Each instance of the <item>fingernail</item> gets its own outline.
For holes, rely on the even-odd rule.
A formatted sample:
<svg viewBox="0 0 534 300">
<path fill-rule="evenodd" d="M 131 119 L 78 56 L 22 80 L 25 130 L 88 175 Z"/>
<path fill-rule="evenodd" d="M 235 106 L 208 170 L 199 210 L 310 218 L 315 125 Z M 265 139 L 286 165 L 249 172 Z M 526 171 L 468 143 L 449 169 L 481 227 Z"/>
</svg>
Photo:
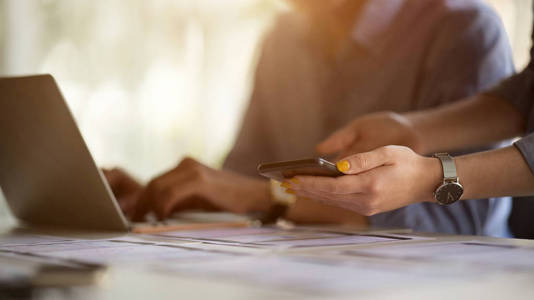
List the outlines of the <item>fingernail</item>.
<svg viewBox="0 0 534 300">
<path fill-rule="evenodd" d="M 291 178 L 290 181 L 295 184 L 300 184 L 300 180 L 296 178 Z"/>
<path fill-rule="evenodd" d="M 342 172 L 346 172 L 350 170 L 350 163 L 346 160 L 341 160 L 343 161 L 338 161 L 336 165 L 338 170 Z"/>
<path fill-rule="evenodd" d="M 286 192 L 288 194 L 290 194 L 295 195 L 296 193 L 294 190 L 290 189 L 286 189 L 285 193 Z"/>
<path fill-rule="evenodd" d="M 288 182 L 283 182 L 280 186 L 287 189 L 291 188 L 291 184 Z"/>
</svg>

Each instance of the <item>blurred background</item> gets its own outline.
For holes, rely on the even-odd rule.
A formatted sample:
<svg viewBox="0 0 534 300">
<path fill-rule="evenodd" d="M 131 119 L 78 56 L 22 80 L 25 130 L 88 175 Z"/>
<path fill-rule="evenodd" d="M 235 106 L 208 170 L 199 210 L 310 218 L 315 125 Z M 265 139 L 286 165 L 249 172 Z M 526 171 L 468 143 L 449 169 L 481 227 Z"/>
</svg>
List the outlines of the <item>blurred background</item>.
<svg viewBox="0 0 534 300">
<path fill-rule="evenodd" d="M 0 76 L 45 73 L 54 75 L 98 164 L 105 166 L 122 166 L 142 180 L 146 180 L 174 166 L 185 155 L 189 155 L 212 167 L 219 167 L 232 145 L 249 96 L 259 43 L 277 14 L 289 9 L 282 0 L 34 0 L 0 0 Z M 496 9 L 503 20 L 513 48 L 517 69 L 522 68 L 528 60 L 530 41 L 532 0 L 488 0 Z M 0 218 L 8 218 L 7 209 L 0 193 Z"/>
</svg>

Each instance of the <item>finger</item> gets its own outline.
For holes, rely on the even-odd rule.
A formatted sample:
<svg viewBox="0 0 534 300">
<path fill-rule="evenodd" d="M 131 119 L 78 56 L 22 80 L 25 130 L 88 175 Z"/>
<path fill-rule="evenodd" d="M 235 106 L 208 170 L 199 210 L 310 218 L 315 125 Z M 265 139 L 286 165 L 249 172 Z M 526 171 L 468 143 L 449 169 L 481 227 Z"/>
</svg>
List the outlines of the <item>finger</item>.
<svg viewBox="0 0 534 300">
<path fill-rule="evenodd" d="M 344 202 L 349 203 L 354 199 L 355 195 L 361 195 L 359 194 L 334 194 L 325 192 L 317 191 L 313 191 L 301 190 L 299 191 L 295 191 L 295 194 L 299 197 L 309 198 L 317 201 L 333 203 Z"/>
<path fill-rule="evenodd" d="M 138 200 L 132 212 L 131 218 L 135 221 L 142 221 L 147 213 L 153 209 L 154 204 L 153 202 L 158 198 L 161 191 L 167 189 L 175 181 L 180 181 L 183 176 L 182 173 L 177 171 L 178 168 L 173 169 L 173 170 L 166 172 L 151 180 L 147 185 L 141 192 Z"/>
<path fill-rule="evenodd" d="M 130 218 L 131 218 L 133 214 L 140 195 L 139 193 L 133 193 L 122 198 L 118 198 L 117 200 L 121 209 L 124 213 L 124 214 Z"/>
<path fill-rule="evenodd" d="M 151 181 L 146 188 L 139 199 L 138 204 L 135 210 L 135 220 L 141 220 L 150 211 L 154 211 L 159 219 L 165 219 L 172 211 L 173 207 L 183 205 L 187 197 L 201 195 L 204 190 L 196 188 L 195 178 L 187 168 L 176 168 L 168 172 Z M 189 190 L 191 194 L 179 192 L 182 190 L 188 192 Z M 196 189 L 190 191 L 192 185 Z"/>
<path fill-rule="evenodd" d="M 351 175 L 349 176 L 342 176 L 334 178 L 319 176 L 298 176 L 288 182 L 292 190 L 298 191 L 319 192 L 323 192 L 333 194 L 348 194 L 363 193 L 368 190 L 369 182 L 369 176 Z"/>
<path fill-rule="evenodd" d="M 348 149 L 356 141 L 357 137 L 357 133 L 356 129 L 354 125 L 350 125 L 337 131 L 331 135 L 324 141 L 317 145 L 316 149 L 318 153 L 325 154 L 330 154 L 339 152 Z"/>
<path fill-rule="evenodd" d="M 150 200 L 151 198 L 149 194 L 150 194 L 149 187 L 147 187 L 141 191 L 139 198 L 137 202 L 134 207 L 130 210 L 130 217 L 134 222 L 142 221 L 150 209 Z"/>
<path fill-rule="evenodd" d="M 333 206 L 352 211 L 362 214 L 365 212 L 367 198 L 369 198 L 364 194 L 360 194 L 338 195 L 320 192 L 297 191 L 296 194 L 299 197 L 307 198 L 329 206 Z"/>
<path fill-rule="evenodd" d="M 386 165 L 390 162 L 390 156 L 388 150 L 384 147 L 372 151 L 361 153 L 355 154 L 347 157 L 341 160 L 336 163 L 338 170 L 346 174 L 357 174 L 368 171 L 381 166 Z"/>
<path fill-rule="evenodd" d="M 114 169 L 108 170 L 110 169 L 101 169 L 105 177 L 108 184 L 112 190 L 118 185 L 119 179 L 118 173 Z"/>
<path fill-rule="evenodd" d="M 340 152 L 338 155 L 338 160 L 341 160 L 346 157 L 354 155 L 360 153 L 368 152 L 374 150 L 380 146 L 383 146 L 381 145 L 376 145 L 376 143 L 368 142 L 362 141 L 364 140 L 360 140 L 355 143 L 345 150 Z"/>
<path fill-rule="evenodd" d="M 119 197 L 123 195 L 139 191 L 142 187 L 140 183 L 139 183 L 133 178 L 124 171 L 118 168 L 115 168 L 110 170 L 102 169 L 108 183 L 115 195 Z"/>
<path fill-rule="evenodd" d="M 192 185 L 182 186 L 175 186 L 167 191 L 161 194 L 158 198 L 154 200 L 154 211 L 159 220 L 163 220 L 167 218 L 178 208 L 183 209 L 188 206 L 192 203 L 191 199 L 197 198 L 200 193 L 200 189 L 198 189 L 196 185 Z"/>
</svg>

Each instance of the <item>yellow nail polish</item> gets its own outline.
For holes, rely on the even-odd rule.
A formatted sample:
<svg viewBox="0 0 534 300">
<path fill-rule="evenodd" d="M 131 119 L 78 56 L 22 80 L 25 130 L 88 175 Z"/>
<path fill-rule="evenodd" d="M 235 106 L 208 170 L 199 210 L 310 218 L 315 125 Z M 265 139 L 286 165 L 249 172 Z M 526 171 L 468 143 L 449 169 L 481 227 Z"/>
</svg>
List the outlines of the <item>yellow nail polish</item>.
<svg viewBox="0 0 534 300">
<path fill-rule="evenodd" d="M 300 180 L 299 180 L 296 178 L 291 178 L 290 181 L 295 184 L 300 184 Z"/>
<path fill-rule="evenodd" d="M 288 182 L 283 182 L 280 186 L 287 189 L 291 188 L 291 184 Z"/>
<path fill-rule="evenodd" d="M 295 195 L 296 193 L 294 190 L 290 189 L 286 189 L 285 193 L 286 192 L 288 194 L 290 194 Z"/>
<path fill-rule="evenodd" d="M 338 161 L 336 165 L 338 170 L 342 172 L 346 172 L 350 170 L 350 163 L 346 160 L 341 160 L 343 161 Z"/>
</svg>

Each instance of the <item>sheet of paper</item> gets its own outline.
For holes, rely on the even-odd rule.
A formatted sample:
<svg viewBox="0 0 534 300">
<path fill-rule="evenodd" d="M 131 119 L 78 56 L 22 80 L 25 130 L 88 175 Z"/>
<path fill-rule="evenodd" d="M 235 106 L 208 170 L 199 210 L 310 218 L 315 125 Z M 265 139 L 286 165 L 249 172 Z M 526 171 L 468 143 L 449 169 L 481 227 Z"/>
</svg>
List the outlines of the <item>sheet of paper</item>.
<svg viewBox="0 0 534 300">
<path fill-rule="evenodd" d="M 23 245 L 43 244 L 48 243 L 62 242 L 71 240 L 66 238 L 43 235 L 30 234 L 22 233 L 7 233 L 0 235 L 0 247 Z"/>
<path fill-rule="evenodd" d="M 314 232 L 283 231 L 279 232 L 264 234 L 240 235 L 220 238 L 218 239 L 231 242 L 248 243 L 254 243 L 271 242 L 292 240 L 301 239 L 324 238 L 330 238 L 346 236 L 346 235 L 332 233 Z"/>
<path fill-rule="evenodd" d="M 347 236 L 343 236 L 328 238 L 301 239 L 299 240 L 287 240 L 275 241 L 259 243 L 257 244 L 282 247 L 293 248 L 314 247 L 335 246 L 354 245 L 385 242 L 405 241 L 406 239 L 402 238 L 398 238 L 385 236 L 373 235 L 349 235 Z"/>
<path fill-rule="evenodd" d="M 268 227 L 254 227 L 250 228 L 240 228 L 218 229 L 201 230 L 183 231 L 168 232 L 164 233 L 156 234 L 159 236 L 180 238 L 214 239 L 219 239 L 238 236 L 243 235 L 252 235 L 265 234 L 277 232 L 281 231 L 280 229 Z"/>
<path fill-rule="evenodd" d="M 55 243 L 45 244 L 23 245 L 5 247 L 4 249 L 15 252 L 23 253 L 46 254 L 50 252 L 75 251 L 96 249 L 128 247 L 133 245 L 119 242 L 113 242 L 105 240 L 101 241 L 100 240 L 94 241 L 78 241 Z"/>
<path fill-rule="evenodd" d="M 129 234 L 124 236 L 110 239 L 106 240 L 117 242 L 122 242 L 138 244 L 152 244 L 173 245 L 193 244 L 198 243 L 190 240 L 181 240 L 181 239 L 165 237 L 153 235 L 133 234 Z"/>
<path fill-rule="evenodd" d="M 75 242 L 49 244 L 18 246 L 9 247 L 8 250 L 17 253 L 25 253 L 58 258 L 65 259 L 69 259 L 83 262 L 111 264 L 126 263 L 148 264 L 152 263 L 177 261 L 185 259 L 189 261 L 194 260 L 206 260 L 212 258 L 217 258 L 223 256 L 230 256 L 239 255 L 230 252 L 216 251 L 208 251 L 174 245 L 145 244 L 111 241 L 77 241 Z"/>
<path fill-rule="evenodd" d="M 393 258 L 418 261 L 425 260 L 430 262 L 441 261 L 445 261 L 491 265 L 499 267 L 518 268 L 525 268 L 530 269 L 534 268 L 534 248 L 528 248 L 516 246 L 481 242 L 474 240 L 463 242 L 435 242 L 411 244 L 395 245 L 387 247 L 377 247 L 362 249 L 357 249 L 344 251 L 344 254 L 358 256 L 362 256 L 382 258 Z"/>
</svg>

